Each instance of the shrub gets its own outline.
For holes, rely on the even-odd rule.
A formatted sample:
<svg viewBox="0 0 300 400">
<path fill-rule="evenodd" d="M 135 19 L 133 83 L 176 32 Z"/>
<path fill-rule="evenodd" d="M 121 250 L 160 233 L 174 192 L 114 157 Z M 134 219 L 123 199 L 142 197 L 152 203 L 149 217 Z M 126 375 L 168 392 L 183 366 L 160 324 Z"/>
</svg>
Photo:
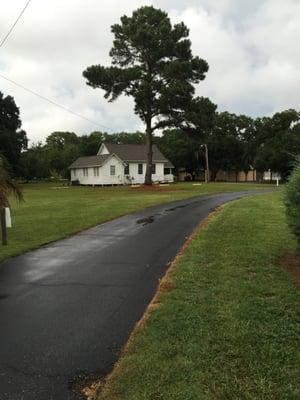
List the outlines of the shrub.
<svg viewBox="0 0 300 400">
<path fill-rule="evenodd" d="M 298 162 L 295 167 L 291 175 L 288 183 L 286 187 L 285 199 L 286 209 L 287 216 L 289 225 L 291 229 L 295 235 L 298 243 L 298 247 L 300 250 L 300 158 L 298 158 Z"/>
</svg>

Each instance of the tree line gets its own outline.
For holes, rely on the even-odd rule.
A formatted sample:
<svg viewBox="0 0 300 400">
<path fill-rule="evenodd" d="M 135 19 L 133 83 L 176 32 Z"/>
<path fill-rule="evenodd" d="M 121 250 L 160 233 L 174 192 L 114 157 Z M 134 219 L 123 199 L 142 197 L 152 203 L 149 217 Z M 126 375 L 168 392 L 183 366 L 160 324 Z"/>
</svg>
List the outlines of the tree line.
<svg viewBox="0 0 300 400">
<path fill-rule="evenodd" d="M 283 179 L 287 178 L 293 167 L 296 157 L 300 152 L 300 113 L 292 109 L 276 113 L 272 117 L 253 118 L 243 115 L 237 115 L 227 112 L 216 113 L 210 128 L 192 135 L 184 135 L 180 129 L 166 130 L 158 141 L 160 147 L 163 152 L 173 163 L 177 167 L 183 167 L 189 172 L 200 172 L 204 167 L 204 151 L 201 145 L 206 144 L 208 148 L 210 169 L 211 174 L 210 179 L 215 181 L 218 171 L 244 171 L 247 178 L 249 170 L 254 169 L 261 173 L 269 170 L 280 173 Z"/>
<path fill-rule="evenodd" d="M 205 166 L 204 162 L 203 143 L 208 146 L 211 175 L 210 180 L 214 181 L 219 170 L 244 171 L 246 175 L 252 169 L 262 172 L 269 170 L 280 173 L 285 180 L 292 168 L 296 156 L 300 154 L 300 113 L 293 109 L 289 109 L 275 114 L 269 117 L 256 118 L 225 112 L 214 112 L 210 117 L 210 124 L 204 129 L 197 131 L 187 132 L 180 129 L 166 129 L 159 135 L 153 136 L 153 141 L 174 165 L 176 170 L 183 168 L 188 172 L 198 174 Z M 40 142 L 28 147 L 28 139 L 25 131 L 21 129 L 19 110 L 11 96 L 4 96 L 0 91 L 0 153 L 10 165 L 13 175 L 28 180 L 49 178 L 54 175 L 69 179 L 69 166 L 77 157 L 95 155 L 100 145 L 103 141 L 122 144 L 145 144 L 145 134 L 141 132 L 129 133 L 125 132 L 110 134 L 103 132 L 96 131 L 80 136 L 73 132 L 60 131 L 51 133 L 46 139 L 44 143 Z"/>
</svg>

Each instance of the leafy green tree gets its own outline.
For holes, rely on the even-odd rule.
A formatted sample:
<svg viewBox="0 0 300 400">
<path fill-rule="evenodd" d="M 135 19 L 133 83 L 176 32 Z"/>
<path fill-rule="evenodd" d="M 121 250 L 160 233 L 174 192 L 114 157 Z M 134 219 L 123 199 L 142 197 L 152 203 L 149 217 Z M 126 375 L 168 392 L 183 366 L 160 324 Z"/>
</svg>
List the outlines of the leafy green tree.
<svg viewBox="0 0 300 400">
<path fill-rule="evenodd" d="M 274 114 L 274 117 L 267 117 L 257 120 L 256 123 L 258 146 L 255 158 L 255 167 L 261 172 L 269 170 L 280 173 L 283 179 L 287 178 L 291 171 L 296 157 L 300 152 L 300 113 L 292 109 Z"/>
<path fill-rule="evenodd" d="M 145 137 L 144 133 L 138 131 L 133 133 L 122 132 L 108 135 L 106 139 L 106 141 L 110 143 L 123 144 L 143 144 L 144 142 Z"/>
<path fill-rule="evenodd" d="M 257 142 L 256 133 L 254 125 L 254 121 L 252 118 L 245 115 L 238 115 L 236 118 L 237 132 L 237 136 L 239 143 L 238 147 L 239 147 L 241 153 L 237 159 L 238 163 L 237 167 L 238 167 L 240 171 L 244 171 L 247 182 L 248 172 L 254 168 L 254 161 L 257 149 Z"/>
<path fill-rule="evenodd" d="M 54 132 L 49 135 L 46 139 L 46 145 L 50 147 L 63 149 L 66 145 L 78 145 L 79 143 L 79 137 L 73 132 L 63 132 L 57 131 L 59 132 Z"/>
<path fill-rule="evenodd" d="M 48 151 L 42 143 L 38 143 L 33 145 L 21 154 L 20 163 L 22 173 L 22 177 L 28 180 L 35 179 L 43 179 L 49 177 L 49 168 L 50 170 L 49 162 L 49 158 Z"/>
<path fill-rule="evenodd" d="M 162 137 L 155 137 L 154 141 L 165 156 L 170 160 L 177 170 L 183 168 L 188 172 L 192 173 L 199 169 L 199 163 L 198 156 L 199 142 L 187 135 L 180 129 L 174 129 L 170 130 L 164 130 Z"/>
<path fill-rule="evenodd" d="M 19 114 L 19 110 L 15 103 L 13 97 L 9 96 L 5 96 L 0 91 L 0 153 L 4 156 L 11 166 L 14 174 L 18 174 L 20 172 L 19 165 L 19 161 L 22 151 L 27 148 L 28 139 L 27 141 L 26 131 L 20 129 L 21 127 L 21 122 Z"/>
<path fill-rule="evenodd" d="M 183 121 L 185 114 L 191 103 L 194 93 L 194 84 L 203 80 L 208 69 L 208 65 L 206 61 L 192 55 L 188 29 L 183 23 L 172 25 L 168 16 L 165 12 L 152 6 L 144 6 L 133 12 L 131 17 L 125 16 L 121 17 L 121 23 L 112 26 L 112 32 L 114 36 L 113 47 L 110 52 L 112 59 L 112 66 L 106 67 L 99 65 L 90 66 L 82 74 L 87 80 L 87 84 L 94 88 L 102 88 L 105 92 L 105 98 L 114 101 L 122 94 L 133 97 L 135 104 L 134 111 L 146 125 L 147 165 L 145 179 L 145 184 L 151 185 L 152 148 L 153 134 L 156 130 L 177 125 Z"/>
<path fill-rule="evenodd" d="M 95 155 L 100 146 L 102 142 L 106 141 L 109 135 L 106 133 L 101 132 L 97 131 L 94 131 L 88 135 L 84 135 L 80 137 L 80 139 L 79 152 L 80 156 L 88 156 Z"/>
<path fill-rule="evenodd" d="M 46 139 L 46 145 L 44 149 L 46 151 L 49 164 L 49 173 L 51 177 L 50 169 L 53 171 L 57 171 L 57 173 L 65 178 L 69 178 L 69 172 L 68 167 L 79 155 L 79 147 L 80 139 L 75 133 L 71 132 L 52 132 Z"/>
<path fill-rule="evenodd" d="M 215 181 L 217 174 L 219 170 L 233 170 L 237 172 L 241 169 L 242 159 L 242 150 L 238 116 L 234 114 L 226 112 L 217 113 L 216 115 L 213 128 L 207 132 L 204 139 L 208 147 L 210 169 L 211 175 L 210 180 Z"/>
</svg>

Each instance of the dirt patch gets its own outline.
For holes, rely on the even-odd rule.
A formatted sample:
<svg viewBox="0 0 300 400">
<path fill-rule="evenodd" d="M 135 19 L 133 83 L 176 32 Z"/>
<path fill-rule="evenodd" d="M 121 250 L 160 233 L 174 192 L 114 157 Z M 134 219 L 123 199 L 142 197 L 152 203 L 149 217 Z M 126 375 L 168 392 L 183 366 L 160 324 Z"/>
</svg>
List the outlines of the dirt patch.
<svg viewBox="0 0 300 400">
<path fill-rule="evenodd" d="M 286 271 L 292 280 L 298 283 L 300 282 L 300 252 L 296 252 L 298 253 L 288 253 L 282 256 L 280 260 L 280 264 L 282 268 Z"/>
<path fill-rule="evenodd" d="M 104 383 L 106 374 L 92 375 L 88 376 L 84 374 L 83 375 L 79 375 L 74 378 L 69 383 L 69 389 L 75 396 L 79 400 L 94 400 L 97 393 L 101 387 Z"/>
<path fill-rule="evenodd" d="M 148 192 L 170 192 L 183 190 L 181 188 L 177 188 L 172 186 L 156 185 L 139 185 L 135 186 L 131 186 L 131 189 L 135 191 Z"/>
</svg>

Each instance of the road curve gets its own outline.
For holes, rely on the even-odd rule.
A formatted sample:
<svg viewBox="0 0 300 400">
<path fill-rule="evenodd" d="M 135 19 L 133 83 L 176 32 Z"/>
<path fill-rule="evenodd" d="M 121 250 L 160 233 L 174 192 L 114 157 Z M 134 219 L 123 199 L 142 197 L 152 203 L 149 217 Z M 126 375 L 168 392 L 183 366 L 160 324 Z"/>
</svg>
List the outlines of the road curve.
<svg viewBox="0 0 300 400">
<path fill-rule="evenodd" d="M 157 206 L 102 224 L 71 237 L 45 246 L 39 249 L 11 259 L 0 265 L 0 400 L 66 400 L 76 398 L 70 389 L 70 384 L 77 376 L 103 376 L 110 371 L 131 331 L 152 298 L 160 278 L 164 275 L 168 263 L 172 260 L 196 225 L 209 214 L 211 210 L 225 202 L 258 192 L 250 191 L 193 198 Z"/>
</svg>

